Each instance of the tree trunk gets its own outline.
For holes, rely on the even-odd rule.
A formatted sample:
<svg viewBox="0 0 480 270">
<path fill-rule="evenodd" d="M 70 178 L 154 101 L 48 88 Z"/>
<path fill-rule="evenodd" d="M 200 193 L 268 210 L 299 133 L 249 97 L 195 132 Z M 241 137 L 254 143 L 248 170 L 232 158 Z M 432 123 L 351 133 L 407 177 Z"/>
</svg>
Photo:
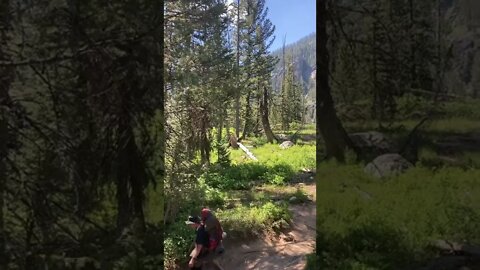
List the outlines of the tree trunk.
<svg viewBox="0 0 480 270">
<path fill-rule="evenodd" d="M 240 0 L 238 0 L 237 3 L 237 42 L 236 46 L 237 46 L 236 56 L 236 60 L 237 74 L 236 78 L 237 82 L 237 86 L 235 100 L 235 127 L 236 137 L 239 138 L 240 128 L 240 79 L 239 75 L 240 73 L 239 69 L 240 57 Z"/>
<path fill-rule="evenodd" d="M 249 89 L 246 96 L 245 121 L 245 123 L 243 132 L 241 137 L 239 138 L 242 139 L 247 137 L 250 135 L 251 127 L 251 113 L 252 115 L 251 108 L 250 100 L 251 96 L 251 92 Z"/>
<path fill-rule="evenodd" d="M 286 70 L 285 65 L 286 67 L 285 52 L 286 35 L 286 33 L 283 40 L 282 53 L 282 58 L 283 62 L 282 67 L 282 86 L 285 81 Z"/>
<path fill-rule="evenodd" d="M 8 91 L 8 86 L 4 85 L 3 77 L 0 80 L 0 145 L 0 270 L 6 269 L 7 260 L 6 255 L 5 249 L 6 243 L 6 235 L 4 225 L 4 204 L 5 188 L 7 180 L 6 160 L 8 153 L 7 145 L 8 139 L 7 112 L 4 108 L 3 99 L 4 99 L 3 94 Z M 3 70 L 0 70 L 0 76 L 3 76 Z"/>
<path fill-rule="evenodd" d="M 202 165 L 207 164 L 207 166 L 210 162 L 210 142 L 208 136 L 209 128 L 209 124 L 208 113 L 206 110 L 202 110 L 201 115 L 200 122 L 199 139 L 200 145 L 199 145 L 201 157 L 201 161 Z"/>
<path fill-rule="evenodd" d="M 222 136 L 223 134 L 224 118 L 225 113 L 223 109 L 222 112 L 219 117 L 219 121 L 217 129 L 216 138 L 217 143 L 220 144 L 221 142 Z"/>
<path fill-rule="evenodd" d="M 266 86 L 264 86 L 263 94 L 260 105 L 261 120 L 262 120 L 263 129 L 269 143 L 273 143 L 273 140 L 276 139 L 271 128 L 269 121 L 269 113 L 268 98 L 269 100 L 268 90 Z"/>
<path fill-rule="evenodd" d="M 255 118 L 255 125 L 253 129 L 254 135 L 255 137 L 259 136 L 262 132 L 261 128 L 260 127 L 263 123 L 261 117 L 262 119 L 262 113 L 260 109 L 262 101 L 263 92 L 264 91 L 259 89 L 257 90 L 257 94 L 255 98 L 257 102 L 256 107 L 257 108 Z"/>
<path fill-rule="evenodd" d="M 117 218 L 117 228 L 119 235 L 130 224 L 131 218 L 131 206 L 129 192 L 129 175 L 128 152 L 126 148 L 129 142 L 128 134 L 126 134 L 128 130 L 127 123 L 122 123 L 119 125 L 118 136 L 118 141 L 117 145 L 121 148 L 118 149 L 117 168 L 117 179 L 116 188 L 117 210 L 118 211 Z"/>
<path fill-rule="evenodd" d="M 145 163 L 142 157 L 140 156 L 133 132 L 132 127 L 129 126 L 129 130 L 128 131 L 129 135 L 127 147 L 127 151 L 129 160 L 130 170 L 130 175 L 129 182 L 131 189 L 131 200 L 133 208 L 134 226 L 134 233 L 137 235 L 142 235 L 145 230 L 145 220 L 143 207 L 144 197 L 144 188 L 147 182 L 147 176 L 145 170 Z"/>
<path fill-rule="evenodd" d="M 133 93 L 136 89 L 137 82 L 134 78 L 137 76 L 135 71 L 132 67 L 124 79 L 124 84 L 119 85 L 121 91 L 120 96 L 121 101 L 119 105 L 119 120 L 117 128 L 118 139 L 117 144 L 117 204 L 118 208 L 117 225 L 118 232 L 121 233 L 125 228 L 130 227 L 135 235 L 140 236 L 145 231 L 145 222 L 143 209 L 144 195 L 144 191 L 147 181 L 147 175 L 145 169 L 146 165 L 143 159 L 140 155 L 135 139 L 134 130 L 132 126 L 131 103 Z"/>
<path fill-rule="evenodd" d="M 319 56 L 317 59 L 319 60 L 318 67 L 319 85 L 317 89 L 318 93 L 317 129 L 323 138 L 325 145 L 327 159 L 334 158 L 340 162 L 345 162 L 345 149 L 349 146 L 353 146 L 353 145 L 348 136 L 336 114 L 333 101 L 330 90 L 329 79 L 329 64 L 327 44 L 328 35 L 327 34 L 326 19 L 328 15 L 326 7 L 326 0 L 320 0 L 318 3 L 318 24 L 319 34 L 318 39 L 319 45 L 318 50 Z M 317 134 L 317 144 L 319 143 L 319 138 Z"/>
<path fill-rule="evenodd" d="M 8 176 L 6 171 L 7 167 L 6 165 L 8 153 L 9 132 L 8 127 L 8 109 L 10 101 L 9 91 L 13 73 L 11 69 L 7 67 L 3 68 L 0 67 L 0 270 L 7 269 L 8 260 L 5 248 L 6 248 L 6 234 L 4 224 L 4 214 L 5 190 Z M 2 0 L 0 3 L 0 59 L 8 59 L 5 49 L 8 41 L 7 36 L 7 32 L 10 27 L 10 15 L 9 17 L 10 5 L 9 0 Z"/>
<path fill-rule="evenodd" d="M 418 87 L 417 81 L 416 70 L 416 46 L 415 41 L 416 43 L 415 31 L 414 26 L 415 28 L 414 15 L 414 9 L 413 0 L 409 0 L 409 23 L 410 45 L 410 64 L 411 88 L 413 89 Z"/>
<path fill-rule="evenodd" d="M 442 19 L 441 4 L 441 0 L 437 0 L 437 27 L 436 31 L 437 33 L 436 37 L 437 47 L 437 57 L 436 78 L 436 89 L 435 101 L 442 91 L 443 85 L 442 71 L 443 67 L 442 50 L 442 43 L 441 45 L 442 39 L 442 33 L 441 35 L 442 27 Z"/>
<path fill-rule="evenodd" d="M 0 108 L 0 270 L 6 269 L 6 255 L 5 251 L 6 241 L 6 235 L 4 227 L 4 215 L 3 211 L 4 207 L 4 202 L 5 188 L 7 177 L 6 167 L 7 147 L 8 134 L 6 113 L 5 109 Z M 0 91 L 4 92 L 5 90 L 3 85 L 0 85 Z M 4 103 L 0 101 L 0 106 L 3 107 L 1 103 Z M 0 77 L 2 74 L 0 70 Z"/>
<path fill-rule="evenodd" d="M 225 116 L 224 124 L 226 131 L 226 137 L 224 137 L 228 140 L 229 139 L 231 134 L 230 133 L 230 125 L 228 112 L 228 108 L 225 108 L 224 111 L 224 118 Z M 230 107 L 229 105 L 228 107 Z"/>
<path fill-rule="evenodd" d="M 139 154 L 134 135 L 133 130 L 129 123 L 123 119 L 124 122 L 120 124 L 119 133 L 120 134 L 118 146 L 122 147 L 118 150 L 117 189 L 117 205 L 118 209 L 117 224 L 119 234 L 127 227 L 133 224 L 135 234 L 143 233 L 145 226 L 143 207 L 144 195 L 143 191 L 146 182 L 145 165 Z"/>
<path fill-rule="evenodd" d="M 70 178 L 74 182 L 75 201 L 76 199 L 75 213 L 82 218 L 84 216 L 87 204 L 88 191 L 86 190 L 85 183 L 89 179 L 86 175 L 86 171 L 84 167 L 85 157 L 80 154 L 83 151 L 78 151 L 82 148 L 85 149 L 89 149 L 88 140 L 91 139 L 90 134 L 83 139 L 81 143 L 77 144 L 76 143 L 71 146 L 73 149 L 64 157 L 72 168 L 69 170 Z M 90 90 L 93 94 L 97 86 L 100 90 L 99 82 L 95 80 L 96 75 L 101 74 L 100 70 L 101 66 L 92 66 L 88 55 L 78 58 L 73 67 L 79 75 L 77 79 L 78 85 L 83 85 L 83 81 L 88 81 L 91 88 Z M 80 42 L 79 40 L 81 36 L 80 15 L 80 2 L 76 0 L 67 1 L 70 14 L 71 14 L 71 24 L 69 41 L 69 45 L 72 52 L 78 51 Z M 73 138 L 78 137 L 74 132 L 78 127 L 78 121 L 69 121 L 67 120 L 65 124 L 65 131 L 68 137 Z M 79 89 L 79 91 L 89 91 L 88 86 L 85 87 L 88 89 Z M 83 142 L 86 144 L 82 146 Z"/>
</svg>

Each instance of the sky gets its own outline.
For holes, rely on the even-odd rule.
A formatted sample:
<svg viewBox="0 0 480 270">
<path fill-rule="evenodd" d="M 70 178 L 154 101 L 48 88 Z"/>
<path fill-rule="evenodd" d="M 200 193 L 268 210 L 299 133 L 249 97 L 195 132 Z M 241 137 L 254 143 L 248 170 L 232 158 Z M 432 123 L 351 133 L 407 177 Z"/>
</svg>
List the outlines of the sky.
<svg viewBox="0 0 480 270">
<path fill-rule="evenodd" d="M 266 0 L 266 4 L 268 8 L 268 12 L 267 16 L 276 27 L 275 34 L 276 38 L 270 49 L 270 52 L 282 47 L 285 34 L 286 36 L 286 44 L 294 43 L 296 41 L 316 31 L 316 0 Z"/>
</svg>

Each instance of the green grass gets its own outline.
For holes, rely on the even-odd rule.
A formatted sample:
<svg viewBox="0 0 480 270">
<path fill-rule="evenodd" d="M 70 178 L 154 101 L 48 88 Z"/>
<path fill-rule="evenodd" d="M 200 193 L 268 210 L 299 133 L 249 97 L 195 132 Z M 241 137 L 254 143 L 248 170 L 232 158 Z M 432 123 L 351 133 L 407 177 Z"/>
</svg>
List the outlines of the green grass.
<svg viewBox="0 0 480 270">
<path fill-rule="evenodd" d="M 315 153 L 316 145 L 295 145 L 288 149 L 283 150 L 276 144 L 266 144 L 257 148 L 248 148 L 258 160 L 258 163 L 270 166 L 285 164 L 289 166 L 292 170 L 297 171 L 306 168 L 316 168 L 316 160 Z M 233 164 L 250 163 L 256 163 L 249 159 L 241 149 L 237 149 L 235 150 L 230 150 L 232 160 Z"/>
<path fill-rule="evenodd" d="M 459 117 L 450 117 L 443 119 L 437 119 L 430 122 L 426 124 L 425 131 L 433 133 L 468 133 L 478 131 L 480 131 L 480 121 L 472 119 L 468 119 Z M 413 128 L 419 121 L 405 121 L 404 124 L 409 130 Z"/>
<path fill-rule="evenodd" d="M 480 119 L 480 110 L 477 109 L 480 108 L 480 100 L 476 99 L 477 100 L 470 99 L 472 100 L 465 100 L 461 102 L 451 102 L 445 103 L 443 107 L 445 114 L 449 115 L 450 116 L 462 118 L 467 119 L 471 119 L 476 120 Z"/>
<path fill-rule="evenodd" d="M 427 147 L 425 147 L 419 150 L 419 165 L 435 170 L 445 167 L 455 167 L 465 169 L 480 169 L 480 153 L 473 151 L 467 151 L 455 154 L 454 156 L 439 156 L 435 151 Z"/>
<path fill-rule="evenodd" d="M 217 214 L 223 225 L 225 230 L 232 233 L 230 235 L 247 236 L 257 236 L 267 231 L 278 229 L 282 229 L 288 226 L 288 223 L 291 219 L 291 215 L 288 209 L 288 204 L 285 202 L 274 203 L 268 202 L 261 203 L 257 205 L 253 202 L 248 206 L 241 206 L 230 209 L 218 210 Z"/>
<path fill-rule="evenodd" d="M 432 133 L 467 133 L 475 131 L 480 131 L 480 109 L 480 100 L 461 100 L 436 104 L 421 98 L 406 95 L 397 100 L 397 107 L 398 111 L 394 120 L 392 133 L 407 132 L 413 128 L 427 112 L 436 111 L 435 116 L 425 124 L 424 131 Z M 344 125 L 349 132 L 355 132 L 373 130 L 378 128 L 378 122 L 370 119 L 370 111 L 369 102 L 364 100 L 359 100 L 356 104 L 347 106 L 345 105 L 339 105 L 340 115 L 343 107 L 349 107 L 354 108 L 358 115 L 352 115 L 352 111 L 347 111 L 343 121 Z"/>
<path fill-rule="evenodd" d="M 447 102 L 435 109 L 437 114 L 422 127 L 422 142 L 416 167 L 399 176 L 383 180 L 373 178 L 363 172 L 363 164 L 358 164 L 352 159 L 345 165 L 339 165 L 332 162 L 322 162 L 317 169 L 317 217 L 319 226 L 317 233 L 317 250 L 320 255 L 317 262 L 323 269 L 343 269 L 347 270 L 374 269 L 415 269 L 421 264 L 439 255 L 437 250 L 430 248 L 432 240 L 442 239 L 452 241 L 480 244 L 480 173 L 480 153 L 473 151 L 458 151 L 448 156 L 440 156 L 434 149 L 432 142 L 453 134 L 467 134 L 480 131 L 480 101 Z M 432 103 L 411 97 L 398 100 L 399 115 L 390 128 L 382 131 L 395 140 L 404 138 L 420 120 L 423 114 L 432 108 Z M 378 129 L 378 122 L 369 119 L 368 107 L 358 106 L 359 116 L 345 114 L 349 120 L 344 122 L 347 132 L 362 132 Z"/>
<path fill-rule="evenodd" d="M 434 119 L 427 121 L 423 127 L 423 130 L 428 133 L 467 133 L 480 131 L 480 121 L 472 119 L 468 119 L 459 117 L 450 117 L 442 119 Z M 371 120 L 365 121 L 345 122 L 345 128 L 350 132 L 358 132 L 376 130 L 378 127 L 378 122 Z M 394 124 L 392 132 L 397 133 L 401 132 L 406 133 L 412 130 L 421 120 L 402 120 L 404 121 L 399 121 Z"/>
<path fill-rule="evenodd" d="M 464 170 L 457 168 L 441 168 L 434 172 L 424 167 L 417 167 L 400 176 L 382 181 L 367 176 L 359 165 L 350 165 L 342 166 L 331 163 L 323 163 L 318 171 L 317 202 L 318 234 L 320 238 L 317 248 L 321 253 L 321 264 L 328 269 L 391 269 L 424 259 L 429 256 L 428 245 L 433 239 L 444 239 L 454 241 L 466 240 L 480 244 L 480 170 Z"/>
<path fill-rule="evenodd" d="M 292 124 L 289 129 L 290 130 L 283 130 L 281 127 L 281 125 L 279 125 L 272 127 L 275 134 L 282 134 L 289 135 L 294 133 L 301 127 L 297 124 Z M 316 134 L 316 128 L 315 124 L 307 124 L 305 125 L 304 125 L 299 133 L 300 134 Z"/>
</svg>

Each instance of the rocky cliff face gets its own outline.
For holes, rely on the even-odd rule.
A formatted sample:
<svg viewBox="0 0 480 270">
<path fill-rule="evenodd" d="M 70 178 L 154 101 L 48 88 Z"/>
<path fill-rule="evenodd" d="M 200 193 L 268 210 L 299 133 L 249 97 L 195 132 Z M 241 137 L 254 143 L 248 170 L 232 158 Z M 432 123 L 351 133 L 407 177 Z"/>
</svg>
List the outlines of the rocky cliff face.
<svg viewBox="0 0 480 270">
<path fill-rule="evenodd" d="M 445 36 L 445 46 L 448 58 L 445 81 L 448 92 L 475 97 L 480 97 L 480 1 L 476 0 L 445 0 L 443 5 Z"/>
<path fill-rule="evenodd" d="M 285 49 L 286 53 L 286 60 L 290 57 L 292 58 L 295 69 L 295 75 L 301 82 L 303 86 L 305 96 L 309 99 L 313 96 L 314 98 L 315 87 L 314 88 L 315 79 L 312 79 L 312 75 L 316 69 L 316 34 L 311 34 L 294 43 L 287 45 Z M 273 72 L 272 80 L 274 91 L 280 91 L 281 86 L 283 61 L 282 63 L 282 48 L 273 52 L 273 55 L 279 58 L 279 61 Z"/>
</svg>

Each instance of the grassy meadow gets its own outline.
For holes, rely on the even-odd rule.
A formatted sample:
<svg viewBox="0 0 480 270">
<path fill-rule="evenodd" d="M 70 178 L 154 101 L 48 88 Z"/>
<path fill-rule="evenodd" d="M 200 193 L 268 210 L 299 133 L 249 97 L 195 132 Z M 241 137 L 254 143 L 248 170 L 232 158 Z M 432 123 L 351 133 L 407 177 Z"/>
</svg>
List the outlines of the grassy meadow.
<svg viewBox="0 0 480 270">
<path fill-rule="evenodd" d="M 417 165 L 403 174 L 385 179 L 376 179 L 366 174 L 363 170 L 364 164 L 357 164 L 352 157 L 347 164 L 341 165 L 334 162 L 322 162 L 317 167 L 317 220 L 318 228 L 317 239 L 318 263 L 321 269 L 369 270 L 392 269 L 416 269 L 440 255 L 440 252 L 432 247 L 432 242 L 440 239 L 460 243 L 480 244 L 480 173 L 480 155 L 479 150 L 458 148 L 446 153 L 439 150 L 435 143 L 450 136 L 465 136 L 480 133 L 480 102 L 448 103 L 443 106 L 437 115 L 423 127 Z M 420 121 L 405 113 L 402 119 L 395 121 L 390 132 L 382 131 L 392 137 L 403 137 Z M 359 121 L 345 122 L 346 131 L 355 132 L 375 130 L 377 125 L 371 121 Z"/>
</svg>

